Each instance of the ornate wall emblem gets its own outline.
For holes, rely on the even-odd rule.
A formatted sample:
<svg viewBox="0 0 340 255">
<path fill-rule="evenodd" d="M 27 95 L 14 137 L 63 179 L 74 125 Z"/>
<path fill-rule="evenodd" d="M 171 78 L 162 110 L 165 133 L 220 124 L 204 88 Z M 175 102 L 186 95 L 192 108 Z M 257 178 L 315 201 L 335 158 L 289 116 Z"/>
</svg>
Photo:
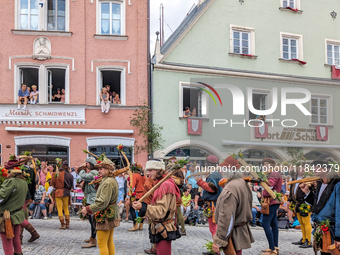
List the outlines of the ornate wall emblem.
<svg viewBox="0 0 340 255">
<path fill-rule="evenodd" d="M 35 39 L 33 46 L 33 59 L 42 60 L 50 59 L 51 57 L 51 43 L 49 39 L 45 37 L 39 37 Z"/>
</svg>

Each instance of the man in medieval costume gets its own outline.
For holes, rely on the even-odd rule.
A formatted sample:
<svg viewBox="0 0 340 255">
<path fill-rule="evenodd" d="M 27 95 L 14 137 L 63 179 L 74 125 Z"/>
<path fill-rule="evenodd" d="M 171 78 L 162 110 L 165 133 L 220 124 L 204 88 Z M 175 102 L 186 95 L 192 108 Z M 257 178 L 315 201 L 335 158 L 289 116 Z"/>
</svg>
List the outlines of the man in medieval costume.
<svg viewBox="0 0 340 255">
<path fill-rule="evenodd" d="M 180 192 L 173 179 L 171 178 L 162 183 L 160 187 L 154 192 L 154 195 L 150 205 L 144 202 L 134 201 L 132 205 L 134 209 L 139 211 L 139 216 L 142 217 L 147 216 L 151 222 L 149 229 L 149 233 L 150 241 L 156 245 L 156 250 L 157 254 L 166 255 L 171 255 L 171 242 L 181 237 L 175 223 L 176 203 L 180 196 Z M 150 172 L 150 177 L 154 180 L 156 184 L 164 178 L 165 174 L 165 163 L 155 160 L 151 160 L 146 162 L 146 170 Z"/>
<path fill-rule="evenodd" d="M 199 177 L 196 178 L 197 182 L 197 185 L 203 189 L 203 193 L 202 197 L 204 202 L 204 206 L 205 210 L 210 209 L 211 213 L 208 218 L 209 227 L 212 237 L 216 234 L 217 226 L 217 222 L 215 217 L 216 207 L 216 202 L 222 191 L 222 187 L 218 186 L 219 181 L 222 179 L 222 175 L 216 171 L 212 171 L 207 177 L 205 182 Z M 218 163 L 218 158 L 214 155 L 209 155 L 206 159 L 207 167 L 216 167 Z M 210 253 L 203 252 L 203 254 L 208 254 Z"/>
<path fill-rule="evenodd" d="M 221 165 L 225 166 L 229 169 L 233 166 L 233 170 L 229 170 L 224 171 L 223 176 L 228 180 L 222 192 L 217 201 L 215 217 L 217 225 L 217 231 L 213 238 L 213 251 L 218 253 L 220 248 L 224 249 L 224 254 L 233 254 L 235 251 L 237 255 L 242 255 L 242 250 L 245 249 L 251 248 L 251 243 L 255 242 L 248 223 L 252 221 L 252 195 L 251 190 L 248 185 L 243 179 L 242 173 L 240 170 L 241 166 L 238 161 L 231 156 L 229 156 Z"/>
<path fill-rule="evenodd" d="M 133 197 L 131 194 L 131 201 L 140 199 L 142 197 L 144 190 L 145 177 L 141 175 L 142 171 L 142 170 L 141 166 L 137 163 L 135 163 L 131 168 L 134 173 L 133 172 L 132 178 L 132 182 L 130 185 L 131 193 L 136 195 Z M 143 230 L 143 220 L 139 223 L 139 227 L 137 221 L 136 223 L 137 216 L 134 208 L 130 206 L 130 208 L 129 212 L 133 221 L 133 227 L 127 231 L 130 231 Z"/>
<path fill-rule="evenodd" d="M 98 175 L 98 171 L 96 170 L 95 166 L 97 162 L 94 157 L 87 157 L 84 164 L 78 168 L 77 172 L 82 180 L 84 181 L 83 192 L 84 192 L 84 196 L 86 200 L 86 206 L 91 205 L 95 202 L 95 198 L 97 192 L 94 185 L 90 185 L 91 182 L 96 178 L 94 177 Z M 94 216 L 92 215 L 88 217 L 91 228 L 91 235 L 89 239 L 84 240 L 87 244 L 81 247 L 83 248 L 87 248 L 96 247 L 96 226 L 94 218 Z"/>
<path fill-rule="evenodd" d="M 339 175 L 336 171 L 331 163 L 332 159 L 323 154 L 317 159 L 312 162 L 311 167 L 313 166 L 315 175 L 321 178 L 317 183 L 316 193 L 310 191 L 308 184 L 302 182 L 299 186 L 306 195 L 305 200 L 309 205 L 313 205 L 312 210 L 314 217 L 314 222 L 319 225 L 323 225 L 327 219 L 329 222 L 329 230 L 323 231 L 324 235 L 330 231 L 331 239 L 329 244 L 334 243 L 337 249 L 340 250 L 340 188 Z M 321 249 L 318 244 L 314 239 L 313 247 L 315 251 Z M 321 255 L 322 254 L 329 254 L 327 249 L 322 249 Z M 321 240 L 326 243 L 326 238 Z"/>
</svg>

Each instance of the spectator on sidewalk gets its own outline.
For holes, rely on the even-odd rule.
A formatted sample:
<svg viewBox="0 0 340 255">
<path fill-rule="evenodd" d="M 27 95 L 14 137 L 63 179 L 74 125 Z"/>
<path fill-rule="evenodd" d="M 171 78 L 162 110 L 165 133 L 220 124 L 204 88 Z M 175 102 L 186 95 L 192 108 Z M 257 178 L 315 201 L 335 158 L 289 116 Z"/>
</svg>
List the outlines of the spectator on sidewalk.
<svg viewBox="0 0 340 255">
<path fill-rule="evenodd" d="M 80 167 L 76 166 L 72 168 L 71 169 L 71 173 L 74 179 L 73 185 L 73 189 L 76 190 L 77 188 L 77 183 L 78 185 L 81 181 L 81 177 L 77 174 L 79 173 L 77 173 L 79 168 Z"/>
<path fill-rule="evenodd" d="M 28 90 L 27 89 L 26 84 L 22 84 L 21 87 L 18 92 L 18 110 L 20 110 L 20 107 L 23 101 L 24 105 L 22 109 L 25 110 L 26 108 L 26 104 L 27 106 L 28 99 L 30 95 Z"/>
<path fill-rule="evenodd" d="M 117 181 L 119 189 L 118 202 L 118 204 L 120 216 L 122 216 L 122 215 L 124 208 L 124 194 L 125 196 L 124 187 L 125 179 L 122 173 L 116 177 L 115 178 Z"/>
<path fill-rule="evenodd" d="M 251 223 L 249 224 L 253 227 L 257 226 L 256 225 L 256 216 L 261 210 L 261 205 L 259 199 L 260 197 L 261 199 L 261 193 L 260 193 L 256 191 L 252 190 L 252 214 L 253 218 Z M 258 224 L 260 226 L 262 226 L 262 221 L 263 217 L 262 213 L 259 219 Z"/>
<path fill-rule="evenodd" d="M 44 200 L 47 200 L 49 204 L 48 207 L 49 208 L 48 213 L 48 218 L 52 218 L 52 215 L 51 214 L 54 207 L 54 202 L 53 198 L 52 193 L 54 190 L 55 189 L 51 186 L 50 186 L 49 187 L 46 193 L 46 198 L 48 198 Z M 51 180 L 49 180 L 48 182 L 49 186 L 51 181 Z"/>
<path fill-rule="evenodd" d="M 36 205 L 39 204 L 40 208 L 45 220 L 47 219 L 47 214 L 46 207 L 45 203 L 49 202 L 48 201 L 47 198 L 45 202 L 46 192 L 45 187 L 41 185 L 37 185 L 34 199 L 32 203 L 30 204 L 29 208 L 29 212 L 30 216 L 29 219 L 31 219 Z"/>
<path fill-rule="evenodd" d="M 189 216 L 191 208 L 191 196 L 188 190 L 188 187 L 184 187 L 183 189 L 182 204 L 181 206 L 182 212 L 184 216 L 184 221 Z"/>
</svg>

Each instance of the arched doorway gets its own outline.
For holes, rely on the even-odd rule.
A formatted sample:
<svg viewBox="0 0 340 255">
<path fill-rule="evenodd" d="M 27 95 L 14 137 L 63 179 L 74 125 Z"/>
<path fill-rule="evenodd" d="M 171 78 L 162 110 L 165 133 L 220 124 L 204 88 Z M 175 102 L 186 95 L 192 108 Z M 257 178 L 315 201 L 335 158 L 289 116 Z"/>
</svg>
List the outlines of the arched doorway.
<svg viewBox="0 0 340 255">
<path fill-rule="evenodd" d="M 244 156 L 244 160 L 249 164 L 253 165 L 254 166 L 259 166 L 264 158 L 271 158 L 275 160 L 277 164 L 278 163 L 281 163 L 281 160 L 273 153 L 269 151 L 262 149 L 249 149 L 242 152 Z"/>
<path fill-rule="evenodd" d="M 305 157 L 307 162 L 310 163 L 315 160 L 319 158 L 319 156 L 321 156 L 323 154 L 327 155 L 328 157 L 335 158 L 330 154 L 325 152 L 315 151 L 311 151 L 307 153 L 303 156 Z"/>
</svg>

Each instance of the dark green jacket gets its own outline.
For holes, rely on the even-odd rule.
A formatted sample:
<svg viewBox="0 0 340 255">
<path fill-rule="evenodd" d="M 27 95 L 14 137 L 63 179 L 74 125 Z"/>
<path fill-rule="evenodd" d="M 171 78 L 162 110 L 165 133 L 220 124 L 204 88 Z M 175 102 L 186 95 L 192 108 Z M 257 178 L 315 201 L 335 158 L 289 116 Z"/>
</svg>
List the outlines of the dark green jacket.
<svg viewBox="0 0 340 255">
<path fill-rule="evenodd" d="M 25 218 L 24 210 L 21 208 L 24 206 L 25 200 L 27 194 L 28 188 L 26 181 L 20 178 L 11 178 L 6 180 L 5 180 L 1 186 L 0 191 L 0 214 L 3 214 L 5 210 L 12 212 L 18 210 L 20 210 L 11 215 L 11 220 L 13 225 L 21 224 Z"/>
</svg>

